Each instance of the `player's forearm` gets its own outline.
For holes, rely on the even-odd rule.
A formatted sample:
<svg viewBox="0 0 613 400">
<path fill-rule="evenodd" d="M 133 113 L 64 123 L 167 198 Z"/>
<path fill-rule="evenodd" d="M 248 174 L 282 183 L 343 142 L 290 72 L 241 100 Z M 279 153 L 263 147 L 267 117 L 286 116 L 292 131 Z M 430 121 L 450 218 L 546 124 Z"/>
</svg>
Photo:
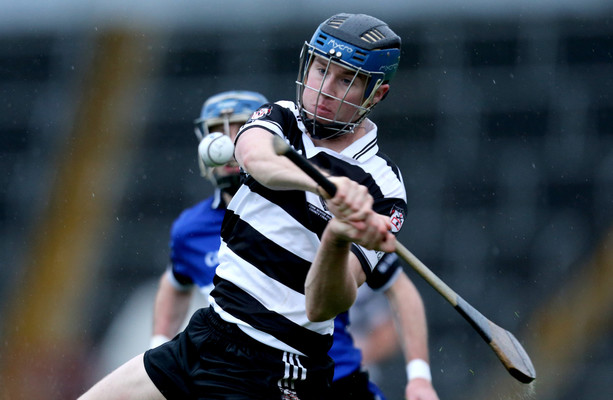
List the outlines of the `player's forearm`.
<svg viewBox="0 0 613 400">
<path fill-rule="evenodd" d="M 153 327 L 153 335 L 163 335 L 169 338 L 174 337 L 178 332 L 187 314 L 191 298 L 191 291 L 180 291 L 174 288 L 165 274 L 160 280 L 160 285 L 156 297 L 154 306 Z"/>
<path fill-rule="evenodd" d="M 365 365 L 381 363 L 384 360 L 388 359 L 397 353 L 399 345 L 399 333 L 394 320 L 390 319 L 379 324 L 371 330 L 368 336 L 360 340 L 356 340 L 356 347 L 360 348 L 362 353 L 362 360 Z"/>
<path fill-rule="evenodd" d="M 394 312 L 395 318 L 399 328 L 399 335 L 406 360 L 417 359 L 429 360 L 427 322 L 423 302 L 417 289 L 405 274 L 401 273 L 395 283 L 386 292 L 387 297 Z"/>
<path fill-rule="evenodd" d="M 261 184 L 271 189 L 278 190 L 300 190 L 316 192 L 317 184 L 307 175 L 285 157 L 279 156 L 273 151 L 271 133 L 254 127 L 242 133 L 236 142 L 235 153 L 236 160 L 242 168 Z"/>
<path fill-rule="evenodd" d="M 427 326 L 424 306 L 420 295 L 417 289 L 404 272 L 401 272 L 396 281 L 386 292 L 390 305 L 394 311 L 395 321 L 399 326 L 401 341 L 407 366 L 407 384 L 405 388 L 405 398 L 409 400 L 438 400 L 438 396 L 432 385 L 429 365 L 428 338 Z"/>
<path fill-rule="evenodd" d="M 322 236 L 322 241 L 319 249 L 306 277 L 305 285 L 306 307 L 308 318 L 312 321 L 323 321 L 334 317 L 340 313 L 349 309 L 355 300 L 360 279 L 350 265 L 351 259 L 350 247 L 351 243 L 334 235 L 329 228 L 334 221 L 330 221 Z"/>
</svg>

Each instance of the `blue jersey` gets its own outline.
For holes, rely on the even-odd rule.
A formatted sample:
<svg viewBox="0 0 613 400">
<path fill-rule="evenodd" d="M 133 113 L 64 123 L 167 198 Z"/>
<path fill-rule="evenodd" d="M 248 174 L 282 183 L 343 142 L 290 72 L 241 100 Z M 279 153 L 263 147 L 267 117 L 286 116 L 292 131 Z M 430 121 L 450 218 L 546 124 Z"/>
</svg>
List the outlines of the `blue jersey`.
<svg viewBox="0 0 613 400">
<path fill-rule="evenodd" d="M 216 191 L 215 195 L 184 211 L 174 223 L 171 230 L 171 239 L 170 243 L 171 253 L 172 275 L 179 284 L 186 287 L 196 285 L 203 291 L 213 286 L 213 279 L 217 265 L 217 254 L 220 244 L 220 234 L 221 226 L 225 213 L 225 205 L 221 199 L 220 192 Z M 349 321 L 348 311 L 335 317 L 334 323 L 333 344 L 328 353 L 335 362 L 334 381 L 347 376 L 360 369 L 362 360 L 361 351 L 355 347 L 352 337 L 348 331 Z M 385 256 L 373 271 L 368 282 L 369 286 L 376 290 L 385 290 L 394 280 L 399 268 L 395 254 L 390 254 Z"/>
<path fill-rule="evenodd" d="M 219 233 L 225 213 L 225 204 L 221 199 L 221 194 L 218 190 L 215 195 L 183 211 L 173 224 L 171 229 L 170 252 L 172 275 L 181 286 L 188 287 L 195 284 L 201 289 L 212 287 L 213 279 L 218 262 L 217 255 L 221 242 Z"/>
</svg>

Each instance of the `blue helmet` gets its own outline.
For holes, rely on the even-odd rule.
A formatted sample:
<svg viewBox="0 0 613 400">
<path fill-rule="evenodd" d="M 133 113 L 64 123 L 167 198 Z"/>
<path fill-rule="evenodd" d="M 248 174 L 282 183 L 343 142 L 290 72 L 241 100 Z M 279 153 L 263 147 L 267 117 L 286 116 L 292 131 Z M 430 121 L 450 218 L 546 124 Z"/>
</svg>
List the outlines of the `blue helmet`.
<svg viewBox="0 0 613 400">
<path fill-rule="evenodd" d="M 244 124 L 259 107 L 269 101 L 262 94 L 251 91 L 226 91 L 210 97 L 204 103 L 199 117 L 194 122 L 194 130 L 199 142 L 210 133 L 212 128 L 225 134 L 230 136 L 230 124 L 237 123 Z M 230 174 L 221 172 L 215 168 L 205 166 L 199 155 L 198 160 L 202 176 L 209 178 L 213 185 L 219 189 L 232 195 L 236 192 L 240 184 L 240 178 L 238 173 Z"/>
<path fill-rule="evenodd" d="M 374 106 L 372 98 L 378 88 L 392 79 L 398 68 L 400 56 L 401 39 L 382 20 L 363 14 L 350 14 L 342 13 L 333 16 L 320 24 L 309 43 L 305 43 L 301 54 L 300 67 L 297 82 L 297 101 L 301 115 L 312 136 L 318 139 L 326 139 L 350 132 L 361 123 Z M 302 97 L 305 88 L 321 92 L 321 88 L 307 88 L 306 81 L 309 69 L 315 56 L 329 60 L 327 64 L 334 63 L 354 72 L 354 80 L 359 76 L 365 77 L 367 81 L 361 104 L 350 104 L 344 98 L 335 98 L 343 103 L 354 106 L 356 111 L 351 121 L 342 121 L 335 119 L 318 118 L 326 122 L 315 121 L 317 116 L 303 110 Z"/>
<path fill-rule="evenodd" d="M 228 125 L 232 123 L 244 123 L 249 119 L 253 112 L 268 101 L 262 94 L 251 91 L 240 91 L 228 91 L 220 93 L 209 98 L 204 102 L 199 118 L 194 121 L 195 127 L 195 132 L 199 140 L 210 133 L 210 128 L 214 126 L 223 126 L 225 134 L 227 134 Z"/>
</svg>

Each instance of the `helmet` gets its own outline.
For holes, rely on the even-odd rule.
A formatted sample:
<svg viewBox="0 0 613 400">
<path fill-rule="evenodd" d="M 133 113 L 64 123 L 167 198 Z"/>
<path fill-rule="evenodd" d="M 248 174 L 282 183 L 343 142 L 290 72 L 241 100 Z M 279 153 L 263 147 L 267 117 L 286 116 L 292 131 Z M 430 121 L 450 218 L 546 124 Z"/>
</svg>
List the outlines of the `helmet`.
<svg viewBox="0 0 613 400">
<path fill-rule="evenodd" d="M 207 99 L 202 106 L 200 117 L 194 121 L 196 135 L 199 141 L 209 134 L 211 126 L 222 125 L 224 128 L 224 133 L 228 134 L 228 125 L 231 123 L 245 123 L 250 117 L 255 110 L 268 101 L 262 94 L 251 91 L 226 91 L 213 96 Z"/>
<path fill-rule="evenodd" d="M 207 99 L 202 106 L 200 117 L 194 121 L 194 130 L 199 142 L 211 132 L 211 128 L 218 126 L 223 127 L 223 133 L 230 136 L 230 124 L 235 123 L 244 124 L 261 105 L 269 102 L 262 94 L 251 91 L 226 91 L 213 96 Z M 240 178 L 238 173 L 234 174 L 221 174 L 216 168 L 205 166 L 200 156 L 198 158 L 201 174 L 205 177 L 209 178 L 214 185 L 221 190 L 229 193 L 233 196 L 240 184 Z"/>
<path fill-rule="evenodd" d="M 320 25 L 309 42 L 304 44 L 300 58 L 300 66 L 297 82 L 297 103 L 304 122 L 312 137 L 319 139 L 327 139 L 351 132 L 361 123 L 374 106 L 372 99 L 376 91 L 380 86 L 389 82 L 397 71 L 400 55 L 401 39 L 382 20 L 363 14 L 348 14 L 342 13 L 332 16 Z M 354 75 L 352 83 L 359 75 L 367 79 L 361 104 L 352 104 L 344 99 L 350 87 L 348 87 L 344 97 L 340 98 L 327 94 L 326 97 L 332 97 L 344 104 L 355 107 L 355 112 L 349 121 L 319 117 L 325 124 L 315 120 L 317 116 L 304 110 L 302 99 L 305 88 L 316 91 L 321 95 L 321 87 L 308 87 L 306 82 L 309 69 L 316 56 L 326 59 L 329 67 L 331 63 L 339 65 L 351 71 Z"/>
</svg>

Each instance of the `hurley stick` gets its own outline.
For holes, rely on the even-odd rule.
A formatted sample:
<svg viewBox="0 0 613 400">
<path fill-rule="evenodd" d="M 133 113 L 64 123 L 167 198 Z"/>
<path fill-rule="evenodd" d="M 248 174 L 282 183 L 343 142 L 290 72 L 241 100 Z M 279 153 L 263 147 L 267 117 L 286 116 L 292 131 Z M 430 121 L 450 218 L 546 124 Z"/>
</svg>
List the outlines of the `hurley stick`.
<svg viewBox="0 0 613 400">
<path fill-rule="evenodd" d="M 535 370 L 529 356 L 513 334 L 490 321 L 455 292 L 416 257 L 403 245 L 397 240 L 395 253 L 419 274 L 457 310 L 472 326 L 489 345 L 510 374 L 519 381 L 523 383 L 530 383 L 536 378 Z M 276 154 L 285 156 L 317 182 L 332 198 L 336 192 L 336 186 L 330 181 L 304 157 L 299 154 L 276 134 L 273 139 L 273 144 Z"/>
</svg>

